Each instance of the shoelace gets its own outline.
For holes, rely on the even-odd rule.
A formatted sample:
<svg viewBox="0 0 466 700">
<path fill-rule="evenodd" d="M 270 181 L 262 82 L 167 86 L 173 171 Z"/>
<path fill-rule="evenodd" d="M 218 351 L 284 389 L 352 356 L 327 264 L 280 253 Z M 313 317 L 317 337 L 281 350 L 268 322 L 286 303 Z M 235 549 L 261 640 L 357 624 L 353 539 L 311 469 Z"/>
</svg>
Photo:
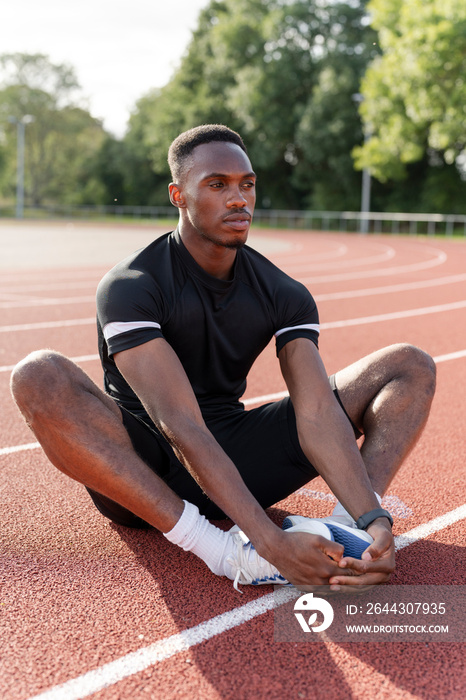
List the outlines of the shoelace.
<svg viewBox="0 0 466 700">
<path fill-rule="evenodd" d="M 239 531 L 236 533 L 232 534 L 236 547 L 236 553 L 228 556 L 227 561 L 236 571 L 233 587 L 239 592 L 243 592 L 238 588 L 238 584 L 246 585 L 251 584 L 255 585 L 278 582 L 285 582 L 284 577 L 279 574 L 278 570 L 261 557 L 258 554 L 251 543 L 243 532 Z"/>
</svg>

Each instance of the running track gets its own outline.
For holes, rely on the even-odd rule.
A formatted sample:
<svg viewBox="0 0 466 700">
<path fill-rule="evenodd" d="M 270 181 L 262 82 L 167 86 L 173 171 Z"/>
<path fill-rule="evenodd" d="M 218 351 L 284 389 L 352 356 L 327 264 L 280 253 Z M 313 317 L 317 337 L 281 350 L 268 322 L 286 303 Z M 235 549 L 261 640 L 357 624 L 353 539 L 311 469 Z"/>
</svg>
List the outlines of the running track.
<svg viewBox="0 0 466 700">
<path fill-rule="evenodd" d="M 31 698 L 174 698 L 302 698 L 357 699 L 462 698 L 466 695 L 463 646 L 450 643 L 306 644 L 274 643 L 271 587 L 245 588 L 241 597 L 226 579 L 215 578 L 196 557 L 179 552 L 154 532 L 133 532 L 109 524 L 97 513 L 81 487 L 52 469 L 14 407 L 7 388 L 11 367 L 29 351 L 48 345 L 74 358 L 99 383 L 93 298 L 98 279 L 112 263 L 162 232 L 146 227 L 78 225 L 25 225 L 1 222 L 0 231 L 2 250 L 0 289 L 0 477 L 1 505 L 0 696 L 8 700 Z M 379 347 L 398 341 L 414 342 L 435 357 L 438 368 L 438 387 L 428 427 L 391 487 L 385 502 L 395 516 L 398 553 L 393 584 L 465 584 L 465 452 L 464 417 L 466 410 L 466 241 L 338 234 L 254 232 L 250 242 L 311 289 L 319 305 L 322 324 L 321 353 L 329 373 Z M 278 523 L 288 511 L 324 517 L 332 509 L 332 497 L 320 478 L 269 511 Z M 252 370 L 246 396 L 248 405 L 284 395 L 273 347 L 268 347 Z"/>
</svg>

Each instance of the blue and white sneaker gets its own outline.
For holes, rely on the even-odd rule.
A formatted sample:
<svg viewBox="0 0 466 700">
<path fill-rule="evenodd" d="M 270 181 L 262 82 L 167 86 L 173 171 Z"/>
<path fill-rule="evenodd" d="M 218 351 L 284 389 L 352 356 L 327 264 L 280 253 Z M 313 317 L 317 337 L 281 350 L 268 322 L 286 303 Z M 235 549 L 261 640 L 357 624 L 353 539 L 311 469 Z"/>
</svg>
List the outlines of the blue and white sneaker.
<svg viewBox="0 0 466 700">
<path fill-rule="evenodd" d="M 235 543 L 235 549 L 233 553 L 227 556 L 225 563 L 235 576 L 227 576 L 234 581 L 233 585 L 236 590 L 240 592 L 237 584 L 246 585 L 263 585 L 267 584 L 274 585 L 281 584 L 285 585 L 289 582 L 279 573 L 277 569 L 258 554 L 253 545 L 242 530 L 236 525 L 229 531 Z"/>
<path fill-rule="evenodd" d="M 343 524 L 340 518 L 330 516 L 322 519 L 314 518 L 309 518 L 297 515 L 291 515 L 286 517 L 282 525 L 282 529 L 291 532 L 305 532 L 311 534 L 319 535 L 344 546 L 344 556 L 360 559 L 363 553 L 373 541 L 373 538 L 365 531 Z"/>
</svg>

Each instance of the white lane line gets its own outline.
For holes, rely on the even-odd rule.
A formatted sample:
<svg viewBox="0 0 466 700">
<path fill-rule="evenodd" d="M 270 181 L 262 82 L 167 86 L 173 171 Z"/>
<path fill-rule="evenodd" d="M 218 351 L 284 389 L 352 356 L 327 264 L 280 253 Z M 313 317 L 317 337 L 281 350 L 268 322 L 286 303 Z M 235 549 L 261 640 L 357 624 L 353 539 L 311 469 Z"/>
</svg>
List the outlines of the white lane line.
<svg viewBox="0 0 466 700">
<path fill-rule="evenodd" d="M 273 609 L 278 601 L 279 595 L 274 591 L 244 605 L 210 619 L 195 626 L 126 655 L 44 692 L 30 698 L 29 700 L 79 700 L 110 686 L 173 656 L 249 621 Z M 395 547 L 397 551 L 466 518 L 466 504 L 452 511 L 436 518 L 395 538 Z M 283 602 L 287 601 L 288 597 L 284 589 Z"/>
<path fill-rule="evenodd" d="M 99 360 L 100 359 L 98 354 L 90 354 L 88 355 L 78 356 L 69 358 L 74 362 L 77 363 L 90 361 Z M 17 364 L 11 364 L 13 365 L 0 366 L 0 373 L 11 372 Z"/>
<path fill-rule="evenodd" d="M 466 300 L 458 301 L 440 305 L 412 309 L 371 316 L 324 323 L 320 324 L 322 329 L 330 329 L 351 326 L 361 325 L 365 324 L 425 315 L 458 309 L 466 307 Z M 0 333 L 5 332 L 13 332 L 65 327 L 80 325 L 85 325 L 94 324 L 96 321 L 95 317 L 75 319 L 68 320 L 9 325 L 7 326 L 0 326 Z"/>
<path fill-rule="evenodd" d="M 381 314 L 370 316 L 331 322 L 325 322 L 320 324 L 321 329 L 330 329 L 341 328 L 351 326 L 357 326 L 367 324 L 420 316 L 466 308 L 466 299 L 461 301 L 453 302 L 445 304 L 420 308 Z"/>
<path fill-rule="evenodd" d="M 0 326 L 0 333 L 24 331 L 44 329 L 65 327 L 94 324 L 96 323 L 96 319 L 94 315 L 93 317 L 67 320 L 40 322 L 36 323 L 20 324 L 4 326 Z"/>
<path fill-rule="evenodd" d="M 466 503 L 456 509 L 438 517 L 403 534 L 395 537 L 395 549 L 398 551 L 409 545 L 414 543 L 450 526 L 461 520 L 466 518 Z"/>
<path fill-rule="evenodd" d="M 0 455 L 6 455 L 22 451 L 25 451 L 40 448 L 40 444 L 37 442 L 34 443 L 22 444 L 14 446 L 3 448 L 0 449 Z"/>
<path fill-rule="evenodd" d="M 287 269 L 291 269 L 294 275 L 300 272 L 311 272 L 315 270 L 329 270 L 344 267 L 351 267 L 356 268 L 386 261 L 394 258 L 397 252 L 392 248 L 388 246 L 380 246 L 386 250 L 385 251 L 369 257 L 364 257 L 350 258 L 346 260 L 330 261 L 314 264 L 312 256 L 310 258 L 308 263 L 302 262 L 299 264 L 295 265 L 291 268 L 287 265 Z"/>
<path fill-rule="evenodd" d="M 331 249 L 319 253 L 315 253 L 309 254 L 309 260 L 315 261 L 316 260 L 323 260 L 327 261 L 344 256 L 348 253 L 349 249 L 347 245 L 345 244 L 338 245 L 335 242 L 333 245 L 337 245 L 336 250 L 332 251 Z M 286 257 L 286 265 L 292 264 L 294 263 L 298 264 L 302 264 L 303 256 L 292 258 Z"/>
<path fill-rule="evenodd" d="M 393 494 L 386 494 L 382 500 L 382 507 L 387 509 L 394 516 L 404 519 L 413 516 L 413 511 L 399 497 Z M 337 503 L 337 498 L 332 494 L 327 493 L 302 487 L 293 494 L 296 495 L 303 495 L 311 499 L 324 501 L 333 503 Z"/>
<path fill-rule="evenodd" d="M 289 395 L 287 390 L 282 391 L 242 400 L 242 402 L 245 406 L 249 406 L 253 405 L 281 399 Z M 10 447 L 0 448 L 0 456 L 9 454 L 20 451 L 36 449 L 41 446 L 38 442 L 13 446 Z M 463 350 L 435 357 L 433 359 L 437 364 L 446 361 L 460 359 L 466 356 L 466 350 Z M 90 355 L 73 358 L 75 362 L 98 359 L 98 355 Z"/>
<path fill-rule="evenodd" d="M 38 307 L 47 306 L 58 305 L 62 306 L 71 304 L 90 303 L 95 303 L 96 299 L 95 294 L 93 295 L 74 297 L 50 298 L 44 298 L 36 297 L 32 299 L 24 299 L 13 301 L 0 302 L 0 308 L 6 309 L 11 308 L 29 308 L 32 306 L 40 306 Z"/>
<path fill-rule="evenodd" d="M 281 399 L 289 395 L 287 389 L 282 391 L 242 400 L 242 403 L 247 406 L 258 404 Z M 438 356 L 432 358 L 436 364 L 447 361 L 459 359 L 466 357 L 466 349 L 455 352 Z"/>
<path fill-rule="evenodd" d="M 49 291 L 75 289 L 87 288 L 91 287 L 96 289 L 101 278 L 96 277 L 95 279 L 76 282 L 72 281 L 64 282 L 53 282 L 46 284 L 35 284 L 18 287 L 17 293 L 23 294 L 26 292 Z M 12 292 L 12 288 L 9 286 L 6 291 Z M 0 293 L 2 290 L 0 286 Z"/>
<path fill-rule="evenodd" d="M 444 285 L 457 283 L 462 281 L 466 281 L 466 274 L 456 275 L 436 278 L 415 282 L 398 284 L 379 287 L 367 288 L 356 290 L 313 295 L 316 302 L 344 299 L 350 299 L 358 297 L 373 296 L 381 294 L 385 294 L 424 288 L 429 288 Z"/>
<path fill-rule="evenodd" d="M 466 274 L 454 275 L 408 283 L 404 283 L 379 287 L 367 288 L 356 290 L 313 295 L 316 302 L 328 301 L 378 295 L 425 288 L 429 288 L 466 281 Z M 28 308 L 31 306 L 43 306 L 76 304 L 80 303 L 95 302 L 95 294 L 86 296 L 52 298 L 42 297 L 23 297 L 17 295 L 12 295 L 0 302 L 0 308 Z M 0 295 L 6 298 L 7 295 Z"/>
<path fill-rule="evenodd" d="M 320 276 L 315 276 L 299 279 L 303 284 L 322 282 L 330 282 L 347 280 L 374 277 L 387 276 L 416 271 L 423 270 L 442 265 L 448 258 L 447 254 L 436 249 L 428 249 L 435 251 L 434 258 L 427 261 L 392 267 L 382 268 L 373 270 L 359 271 Z M 348 261 L 349 266 L 352 261 Z"/>
</svg>

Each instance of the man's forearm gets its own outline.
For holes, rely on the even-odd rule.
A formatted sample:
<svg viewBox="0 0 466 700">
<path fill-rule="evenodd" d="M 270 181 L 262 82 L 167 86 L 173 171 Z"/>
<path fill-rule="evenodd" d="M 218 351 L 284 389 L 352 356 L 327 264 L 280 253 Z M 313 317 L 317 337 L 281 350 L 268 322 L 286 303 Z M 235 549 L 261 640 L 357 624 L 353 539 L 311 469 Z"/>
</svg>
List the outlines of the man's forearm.
<svg viewBox="0 0 466 700">
<path fill-rule="evenodd" d="M 298 434 L 301 446 L 306 456 L 326 482 L 335 495 L 355 520 L 364 513 L 379 507 L 362 458 L 347 420 L 338 406 L 329 406 L 324 413 L 320 412 L 316 420 L 302 419 L 297 415 Z"/>
<path fill-rule="evenodd" d="M 271 541 L 280 534 L 280 530 L 273 523 L 247 487 L 236 467 L 206 427 L 194 421 L 181 419 L 178 415 L 175 428 L 171 420 L 170 426 L 165 423 L 158 425 L 180 461 L 211 500 L 247 534 L 258 551 L 264 556 L 271 546 Z"/>
</svg>

